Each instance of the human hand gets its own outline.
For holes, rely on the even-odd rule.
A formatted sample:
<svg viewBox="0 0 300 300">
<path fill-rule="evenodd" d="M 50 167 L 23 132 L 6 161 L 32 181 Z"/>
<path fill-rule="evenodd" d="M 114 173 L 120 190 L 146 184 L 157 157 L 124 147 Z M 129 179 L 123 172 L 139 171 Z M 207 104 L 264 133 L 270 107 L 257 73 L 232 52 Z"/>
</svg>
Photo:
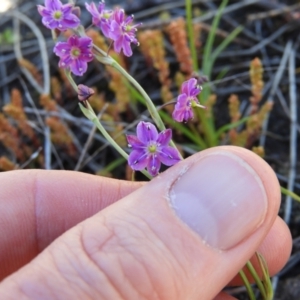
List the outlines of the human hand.
<svg viewBox="0 0 300 300">
<path fill-rule="evenodd" d="M 251 152 L 241 148 L 224 146 L 203 151 L 177 164 L 148 183 L 127 182 L 74 172 L 31 170 L 0 173 L 0 280 L 5 278 L 0 284 L 0 299 L 153 299 L 179 300 L 208 299 L 235 299 L 219 291 L 229 283 L 234 284 L 239 282 L 237 273 L 257 250 L 265 257 L 271 274 L 278 272 L 287 261 L 291 250 L 291 238 L 288 228 L 277 215 L 280 202 L 280 191 L 277 179 L 270 167 L 261 159 Z"/>
</svg>

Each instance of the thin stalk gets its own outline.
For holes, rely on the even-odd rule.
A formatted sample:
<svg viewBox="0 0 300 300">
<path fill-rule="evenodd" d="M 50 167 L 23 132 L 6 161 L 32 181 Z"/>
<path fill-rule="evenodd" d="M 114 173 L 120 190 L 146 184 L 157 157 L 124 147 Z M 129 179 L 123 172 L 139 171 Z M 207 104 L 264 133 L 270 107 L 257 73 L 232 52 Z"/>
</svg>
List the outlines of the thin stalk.
<svg viewBox="0 0 300 300">
<path fill-rule="evenodd" d="M 66 69 L 64 69 L 64 72 L 66 76 L 71 84 L 75 92 L 78 94 L 78 87 L 73 78 L 71 75 L 70 71 Z"/>
<path fill-rule="evenodd" d="M 189 41 L 189 45 L 191 52 L 193 67 L 194 71 L 198 71 L 198 64 L 197 53 L 194 40 L 193 20 L 192 19 L 192 1 L 190 0 L 186 0 L 185 2 L 186 14 L 187 28 Z"/>
<path fill-rule="evenodd" d="M 270 277 L 267 264 L 264 258 L 260 253 L 256 252 L 256 256 L 259 262 L 261 270 L 262 270 L 263 274 L 263 283 L 265 288 L 266 294 L 266 299 L 264 300 L 272 300 L 274 296 L 274 292 L 272 284 Z"/>
<path fill-rule="evenodd" d="M 152 118 L 159 129 L 161 131 L 166 129 L 162 120 L 159 115 L 155 106 L 152 101 L 148 95 L 138 82 L 129 74 L 128 74 L 126 70 L 115 61 L 114 61 L 111 66 L 118 70 L 124 77 L 126 77 L 139 92 L 144 97 L 146 105 Z"/>
<path fill-rule="evenodd" d="M 206 44 L 204 51 L 204 59 L 203 70 L 204 74 L 210 77 L 211 73 L 212 64 L 210 58 L 215 37 L 215 33 L 217 28 L 220 21 L 221 16 L 224 9 L 227 6 L 228 0 L 223 0 L 219 8 L 215 17 L 214 17 L 210 32 L 207 39 Z"/>
<path fill-rule="evenodd" d="M 217 130 L 216 134 L 217 138 L 221 138 L 219 137 L 225 132 L 231 129 L 233 129 L 243 124 L 247 121 L 248 121 L 250 117 L 248 116 L 249 117 L 245 117 L 236 122 L 224 125 Z"/>
<path fill-rule="evenodd" d="M 266 292 L 263 284 L 261 280 L 253 266 L 251 262 L 249 261 L 247 261 L 246 265 L 248 269 L 256 283 L 257 287 L 259 288 L 260 292 L 264 299 L 266 299 Z"/>
<path fill-rule="evenodd" d="M 300 196 L 299 196 L 293 192 L 283 187 L 280 187 L 282 193 L 285 195 L 289 196 L 295 200 L 299 202 L 300 202 Z"/>
<path fill-rule="evenodd" d="M 239 274 L 245 286 L 250 299 L 251 300 L 256 300 L 256 298 L 252 288 L 245 274 L 241 269 L 239 272 Z"/>
</svg>

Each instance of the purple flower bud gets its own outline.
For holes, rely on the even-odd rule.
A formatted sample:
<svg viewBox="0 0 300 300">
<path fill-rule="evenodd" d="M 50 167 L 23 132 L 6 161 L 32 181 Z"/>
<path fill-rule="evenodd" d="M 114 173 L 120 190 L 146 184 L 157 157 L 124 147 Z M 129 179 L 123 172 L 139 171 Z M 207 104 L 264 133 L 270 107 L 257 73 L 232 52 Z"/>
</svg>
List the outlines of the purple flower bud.
<svg viewBox="0 0 300 300">
<path fill-rule="evenodd" d="M 80 21 L 78 17 L 72 12 L 73 6 L 70 4 L 63 4 L 58 0 L 45 0 L 45 6 L 37 5 L 38 12 L 42 17 L 42 22 L 44 26 L 52 30 L 57 29 L 60 31 L 64 31 L 70 28 L 75 28 L 80 25 Z"/>
<path fill-rule="evenodd" d="M 202 91 L 202 87 L 201 86 L 197 86 L 197 81 L 195 78 L 191 78 L 183 83 L 181 87 L 181 94 L 178 96 L 176 105 L 175 106 L 172 116 L 175 121 L 180 122 L 185 122 L 193 118 L 194 114 L 193 113 L 193 108 L 196 107 L 200 107 L 205 109 L 206 107 L 200 104 L 198 100 L 197 95 Z"/>
<path fill-rule="evenodd" d="M 93 60 L 94 56 L 92 52 L 92 45 L 93 47 L 92 39 L 88 37 L 80 37 L 73 35 L 65 42 L 59 42 L 55 45 L 54 50 L 55 55 L 60 56 L 59 67 L 64 68 L 69 68 L 75 75 L 82 76 L 86 72 L 87 68 L 87 63 Z"/>
<path fill-rule="evenodd" d="M 95 93 L 93 89 L 89 87 L 82 84 L 79 84 L 78 87 L 78 97 L 79 101 L 85 101 L 87 100 Z"/>
<path fill-rule="evenodd" d="M 180 161 L 180 157 L 178 151 L 174 148 L 168 145 L 172 137 L 172 133 L 171 128 L 158 133 L 156 127 L 152 124 L 148 122 L 140 122 L 137 126 L 137 136 L 131 135 L 127 135 L 127 140 L 132 151 L 129 156 L 128 161 L 129 166 L 134 170 L 142 170 L 146 167 L 151 176 L 155 176 L 158 174 L 161 164 L 162 163 L 170 167 Z"/>
</svg>

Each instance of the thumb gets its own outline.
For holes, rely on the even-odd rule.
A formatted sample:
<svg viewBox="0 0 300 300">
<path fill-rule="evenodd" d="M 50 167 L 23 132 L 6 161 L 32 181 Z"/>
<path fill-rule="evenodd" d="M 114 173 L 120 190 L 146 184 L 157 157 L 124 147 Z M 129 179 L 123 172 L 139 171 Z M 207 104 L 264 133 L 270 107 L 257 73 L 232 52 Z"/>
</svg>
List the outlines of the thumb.
<svg viewBox="0 0 300 300">
<path fill-rule="evenodd" d="M 280 200 L 280 192 L 276 177 L 271 169 L 264 161 L 248 150 L 235 147 L 218 147 L 201 152 L 177 164 L 144 186 L 63 234 L 30 263 L 3 281 L 0 287 L 0 299 L 85 299 L 193 299 L 213 299 L 220 291 L 237 273 L 253 254 L 267 234 L 276 217 Z"/>
</svg>

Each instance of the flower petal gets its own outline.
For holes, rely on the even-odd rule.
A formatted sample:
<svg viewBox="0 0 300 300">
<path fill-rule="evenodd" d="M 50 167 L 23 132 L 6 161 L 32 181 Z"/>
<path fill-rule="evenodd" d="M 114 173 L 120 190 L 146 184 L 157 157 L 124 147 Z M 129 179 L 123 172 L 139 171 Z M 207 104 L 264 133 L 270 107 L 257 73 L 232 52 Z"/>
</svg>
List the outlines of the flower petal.
<svg viewBox="0 0 300 300">
<path fill-rule="evenodd" d="M 131 168 L 135 170 L 142 170 L 147 166 L 148 160 L 147 153 L 143 151 L 137 150 L 133 150 L 130 154 L 128 158 L 128 163 Z"/>
<path fill-rule="evenodd" d="M 172 131 L 171 129 L 167 129 L 163 131 L 158 134 L 157 143 L 158 143 L 162 146 L 167 146 L 169 143 L 172 137 Z"/>
<path fill-rule="evenodd" d="M 79 26 L 80 25 L 80 21 L 78 17 L 73 14 L 71 14 L 65 17 L 61 20 L 61 25 L 62 25 L 64 29 L 73 28 L 75 28 Z"/>
<path fill-rule="evenodd" d="M 86 72 L 87 68 L 87 64 L 86 62 L 79 59 L 74 59 L 70 66 L 70 69 L 75 75 L 80 76 L 81 76 Z"/>
<path fill-rule="evenodd" d="M 72 62 L 72 60 L 70 56 L 65 56 L 61 57 L 61 58 L 59 62 L 59 67 L 61 68 L 65 68 L 69 67 Z"/>
<path fill-rule="evenodd" d="M 125 56 L 130 57 L 133 53 L 130 45 L 130 41 L 127 41 L 126 39 L 126 35 L 124 40 L 123 38 L 123 52 Z"/>
<path fill-rule="evenodd" d="M 137 136 L 139 140 L 145 144 L 146 144 L 151 141 L 156 141 L 158 137 L 158 133 L 156 127 L 152 124 L 148 122 L 145 122 L 141 121 L 137 126 Z"/>
<path fill-rule="evenodd" d="M 127 135 L 126 138 L 127 138 L 128 146 L 135 150 L 141 149 L 146 147 L 145 146 L 137 137 L 138 136 L 131 135 Z"/>
<path fill-rule="evenodd" d="M 44 17 L 51 17 L 51 11 L 44 7 L 45 6 L 37 5 L 37 8 L 40 15 Z"/>
<path fill-rule="evenodd" d="M 69 44 L 66 42 L 57 42 L 57 43 L 54 48 L 53 50 L 56 55 L 60 57 L 65 56 L 65 55 L 70 53 L 71 48 Z"/>
<path fill-rule="evenodd" d="M 189 96 L 190 94 L 191 89 L 195 87 L 197 84 L 197 80 L 194 78 L 192 78 L 188 80 L 183 83 L 181 87 L 181 92 L 184 93 Z"/>
<path fill-rule="evenodd" d="M 183 119 L 186 123 L 189 119 L 193 119 L 194 116 L 193 109 L 189 109 L 191 110 L 186 110 L 184 111 L 184 115 Z"/>
<path fill-rule="evenodd" d="M 69 15 L 72 11 L 73 7 L 73 5 L 69 3 L 67 4 L 62 5 L 60 9 L 64 15 L 65 16 Z"/>
<path fill-rule="evenodd" d="M 148 160 L 147 170 L 151 176 L 156 176 L 158 174 L 161 164 L 159 159 L 157 155 L 151 155 Z"/>
<path fill-rule="evenodd" d="M 73 35 L 69 37 L 67 43 L 68 41 L 68 43 L 71 47 L 76 46 L 78 46 L 79 38 L 78 36 L 74 35 Z"/>
<path fill-rule="evenodd" d="M 184 108 L 187 106 L 187 102 L 188 98 L 186 94 L 181 94 L 177 97 L 177 101 L 175 106 L 177 109 Z"/>
<path fill-rule="evenodd" d="M 54 29 L 58 27 L 59 23 L 59 22 L 55 20 L 51 17 L 43 17 L 42 20 L 43 25 L 49 29 Z"/>
<path fill-rule="evenodd" d="M 158 158 L 164 165 L 171 166 L 175 164 L 181 160 L 177 149 L 173 148 L 174 147 L 166 146 L 168 147 L 164 147 L 159 153 L 158 151 Z"/>
<path fill-rule="evenodd" d="M 92 39 L 89 37 L 80 37 L 82 38 L 78 39 L 78 47 L 83 48 L 90 48 L 88 49 L 92 48 L 92 43 L 93 45 Z"/>
<path fill-rule="evenodd" d="M 46 8 L 54 11 L 55 10 L 61 10 L 59 9 L 63 6 L 62 5 L 61 1 L 57 0 L 45 0 L 45 6 Z"/>
<path fill-rule="evenodd" d="M 124 21 L 124 17 L 125 13 L 123 9 L 118 9 L 114 11 L 113 16 L 114 20 L 119 24 L 123 23 Z"/>
</svg>

